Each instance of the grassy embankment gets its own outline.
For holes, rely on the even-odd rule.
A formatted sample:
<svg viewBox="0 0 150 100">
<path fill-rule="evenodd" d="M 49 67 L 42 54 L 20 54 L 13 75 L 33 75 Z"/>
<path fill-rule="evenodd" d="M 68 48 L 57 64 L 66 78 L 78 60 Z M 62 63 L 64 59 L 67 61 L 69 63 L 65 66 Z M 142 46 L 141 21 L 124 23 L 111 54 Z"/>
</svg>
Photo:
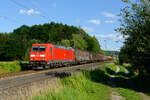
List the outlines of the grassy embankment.
<svg viewBox="0 0 150 100">
<path fill-rule="evenodd" d="M 21 71 L 21 66 L 19 61 L 12 61 L 10 62 L 0 62 L 0 74 L 9 73 L 13 72 L 17 72 Z"/>
<path fill-rule="evenodd" d="M 120 75 L 117 75 L 117 79 L 115 79 L 115 83 L 117 84 L 117 87 L 114 88 L 107 84 L 110 78 L 109 75 L 111 75 L 116 69 L 116 65 L 112 64 L 103 64 L 100 69 L 98 69 L 91 71 L 84 71 L 81 73 L 77 75 L 65 78 L 60 80 L 59 84 L 58 82 L 58 87 L 44 94 L 41 94 L 36 97 L 33 98 L 33 100 L 111 100 L 111 96 L 114 91 L 118 93 L 121 97 L 122 95 L 122 100 L 141 100 L 139 95 L 138 95 L 136 91 L 133 90 L 128 88 L 126 82 L 126 76 L 123 76 L 125 75 L 121 73 L 124 73 L 123 66 L 119 66 L 121 70 Z"/>
<path fill-rule="evenodd" d="M 107 74 L 110 75 L 116 71 L 116 67 L 118 66 L 120 69 L 120 70 L 116 76 L 115 74 L 114 82 L 117 86 L 116 85 L 116 89 L 121 96 L 125 98 L 125 100 L 141 100 L 141 98 L 139 94 L 134 90 L 130 88 L 129 83 L 128 85 L 127 81 L 130 77 L 126 75 L 124 67 L 125 68 L 131 69 L 130 68 L 131 66 L 127 64 L 121 65 L 123 66 L 120 65 L 115 65 L 113 62 L 111 65 L 110 63 L 108 67 L 107 68 Z"/>
</svg>

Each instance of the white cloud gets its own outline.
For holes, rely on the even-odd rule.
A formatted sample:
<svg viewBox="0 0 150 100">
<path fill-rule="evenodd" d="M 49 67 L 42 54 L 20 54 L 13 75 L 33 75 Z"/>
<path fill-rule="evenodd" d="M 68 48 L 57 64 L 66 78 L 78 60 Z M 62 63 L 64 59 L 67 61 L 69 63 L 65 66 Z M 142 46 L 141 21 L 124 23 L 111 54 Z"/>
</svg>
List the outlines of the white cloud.
<svg viewBox="0 0 150 100">
<path fill-rule="evenodd" d="M 116 21 L 110 20 L 106 20 L 105 23 L 114 23 Z"/>
<path fill-rule="evenodd" d="M 116 41 L 124 39 L 123 38 L 123 36 L 121 35 L 116 34 L 112 34 L 104 35 L 102 34 L 98 36 L 101 38 L 111 40 Z"/>
<path fill-rule="evenodd" d="M 19 13 L 24 14 L 26 11 L 22 9 L 19 11 Z"/>
<path fill-rule="evenodd" d="M 30 15 L 35 14 L 40 15 L 40 12 L 33 9 L 25 10 L 21 9 L 19 12 L 19 13 L 24 14 Z"/>
<path fill-rule="evenodd" d="M 120 34 L 117 33 L 113 34 L 95 34 L 95 36 L 100 38 L 103 39 L 115 41 L 119 41 L 124 39 L 124 37 Z"/>
<path fill-rule="evenodd" d="M 85 27 L 81 27 L 84 31 L 89 32 L 93 32 L 95 30 L 93 28 Z"/>
<path fill-rule="evenodd" d="M 103 12 L 102 15 L 104 15 L 106 17 L 112 18 L 116 18 L 117 16 L 117 15 L 107 12 Z"/>
<path fill-rule="evenodd" d="M 100 20 L 89 20 L 88 22 L 95 24 L 100 24 Z"/>
</svg>

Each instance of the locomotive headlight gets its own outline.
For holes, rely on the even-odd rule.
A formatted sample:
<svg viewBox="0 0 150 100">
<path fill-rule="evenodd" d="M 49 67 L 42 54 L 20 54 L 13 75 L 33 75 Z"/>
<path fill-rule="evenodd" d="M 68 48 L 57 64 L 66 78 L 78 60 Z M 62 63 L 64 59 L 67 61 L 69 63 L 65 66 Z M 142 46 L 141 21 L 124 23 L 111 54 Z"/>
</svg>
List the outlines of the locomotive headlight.
<svg viewBox="0 0 150 100">
<path fill-rule="evenodd" d="M 45 57 L 44 53 L 43 55 L 40 55 L 40 57 Z"/>
<path fill-rule="evenodd" d="M 36 56 L 32 54 L 31 56 L 30 54 L 30 57 L 34 57 Z"/>
</svg>

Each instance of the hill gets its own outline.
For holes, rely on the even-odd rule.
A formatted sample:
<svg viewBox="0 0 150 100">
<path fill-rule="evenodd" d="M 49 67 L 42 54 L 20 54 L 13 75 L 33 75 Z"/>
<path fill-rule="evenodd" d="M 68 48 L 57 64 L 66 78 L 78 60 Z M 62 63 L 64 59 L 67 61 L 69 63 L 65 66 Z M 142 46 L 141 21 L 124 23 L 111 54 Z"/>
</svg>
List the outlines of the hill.
<svg viewBox="0 0 150 100">
<path fill-rule="evenodd" d="M 31 45 L 34 43 L 52 43 L 58 45 L 64 45 L 62 46 L 77 48 L 82 50 L 86 50 L 91 52 L 100 53 L 104 53 L 104 52 L 100 47 L 100 45 L 96 37 L 92 37 L 87 34 L 84 30 L 79 27 L 71 26 L 58 23 L 50 22 L 52 23 L 48 23 L 41 25 L 34 25 L 30 27 L 25 25 L 22 26 L 16 29 L 11 33 L 0 33 L 0 41 L 2 44 L 0 47 L 0 60 L 4 60 L 2 61 L 9 60 L 28 60 L 29 53 Z"/>
</svg>

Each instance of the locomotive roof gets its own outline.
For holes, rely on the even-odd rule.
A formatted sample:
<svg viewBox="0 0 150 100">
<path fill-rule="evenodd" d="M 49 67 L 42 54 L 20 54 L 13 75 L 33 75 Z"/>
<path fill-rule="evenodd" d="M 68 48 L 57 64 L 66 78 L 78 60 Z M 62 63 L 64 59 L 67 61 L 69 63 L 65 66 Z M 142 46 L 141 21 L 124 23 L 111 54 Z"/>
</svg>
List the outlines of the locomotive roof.
<svg viewBox="0 0 150 100">
<path fill-rule="evenodd" d="M 72 47 L 68 47 L 62 46 L 52 45 L 56 48 L 60 48 L 63 49 L 72 50 Z"/>
<path fill-rule="evenodd" d="M 40 43 L 36 44 L 31 44 L 34 46 L 45 46 L 50 44 L 54 46 L 56 48 L 65 49 L 70 50 L 74 49 L 71 47 L 59 46 L 55 45 L 51 43 Z"/>
</svg>

